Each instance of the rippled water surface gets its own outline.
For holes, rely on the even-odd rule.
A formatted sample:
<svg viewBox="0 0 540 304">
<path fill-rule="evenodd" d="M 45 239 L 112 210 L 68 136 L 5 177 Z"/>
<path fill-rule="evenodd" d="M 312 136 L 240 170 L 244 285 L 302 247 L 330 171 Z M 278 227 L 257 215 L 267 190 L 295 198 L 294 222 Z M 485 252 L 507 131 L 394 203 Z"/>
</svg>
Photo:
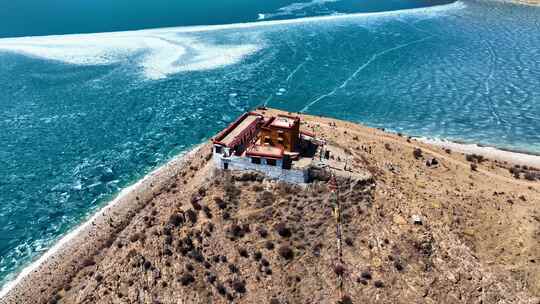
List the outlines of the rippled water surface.
<svg viewBox="0 0 540 304">
<path fill-rule="evenodd" d="M 0 281 L 4 282 L 50 246 L 52 242 L 109 199 L 122 188 L 191 146 L 206 140 L 244 111 L 261 104 L 289 110 L 336 117 L 414 135 L 452 139 L 540 153 L 540 9 L 495 2 L 460 1 L 454 3 L 396 11 L 261 22 L 250 24 L 189 28 L 176 28 L 100 34 L 0 39 L 0 177 Z M 330 0 L 330 4 L 290 4 L 267 11 L 261 9 L 259 19 L 285 19 L 288 13 L 297 17 L 338 13 L 348 3 Z"/>
</svg>

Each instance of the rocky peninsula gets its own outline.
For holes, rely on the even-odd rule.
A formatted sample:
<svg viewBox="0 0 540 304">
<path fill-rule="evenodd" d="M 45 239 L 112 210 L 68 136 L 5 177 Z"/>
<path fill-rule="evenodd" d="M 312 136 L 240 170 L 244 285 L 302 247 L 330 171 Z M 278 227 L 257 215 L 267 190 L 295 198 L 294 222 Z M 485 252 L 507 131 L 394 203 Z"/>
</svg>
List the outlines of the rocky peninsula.
<svg viewBox="0 0 540 304">
<path fill-rule="evenodd" d="M 211 144 L 204 144 L 183 157 L 169 163 L 123 193 L 120 197 L 91 219 L 17 281 L 2 299 L 2 303 L 394 303 L 540 303 L 540 171 L 535 167 L 477 154 L 465 154 L 419 141 L 408 137 L 329 118 L 296 114 L 302 118 L 301 127 L 344 151 L 350 176 L 337 178 L 341 213 L 340 240 L 336 240 L 336 222 L 330 199 L 329 176 L 322 172 L 307 184 L 291 184 L 272 180 L 257 172 L 215 170 Z M 259 109 L 265 113 L 282 113 L 272 109 Z M 342 246 L 342 258 L 337 257 L 338 246 Z"/>
</svg>

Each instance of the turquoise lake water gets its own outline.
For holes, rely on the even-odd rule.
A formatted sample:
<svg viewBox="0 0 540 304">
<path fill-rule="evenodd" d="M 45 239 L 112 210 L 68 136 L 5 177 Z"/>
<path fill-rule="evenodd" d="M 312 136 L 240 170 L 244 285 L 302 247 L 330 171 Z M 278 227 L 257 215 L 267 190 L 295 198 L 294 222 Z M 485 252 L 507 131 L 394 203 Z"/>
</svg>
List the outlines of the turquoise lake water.
<svg viewBox="0 0 540 304">
<path fill-rule="evenodd" d="M 61 236 L 127 186 L 176 155 L 207 139 L 243 112 L 261 104 L 284 109 L 341 118 L 412 135 L 464 141 L 540 153 L 540 9 L 496 2 L 469 0 L 456 2 L 315 0 L 311 2 L 266 1 L 255 8 L 252 1 L 238 0 L 225 4 L 214 1 L 198 1 L 196 5 L 133 1 L 97 1 L 76 5 L 69 1 L 55 1 L 46 5 L 27 0 L 1 5 L 9 8 L 0 10 L 0 37 L 50 35 L 56 36 L 0 39 L 0 286 L 46 250 Z M 58 34 L 124 31 L 120 32 L 83 35 Z M 127 30 L 166 27 L 171 28 L 136 31 Z M 176 25 L 200 25 L 196 27 L 170 27 Z"/>
</svg>

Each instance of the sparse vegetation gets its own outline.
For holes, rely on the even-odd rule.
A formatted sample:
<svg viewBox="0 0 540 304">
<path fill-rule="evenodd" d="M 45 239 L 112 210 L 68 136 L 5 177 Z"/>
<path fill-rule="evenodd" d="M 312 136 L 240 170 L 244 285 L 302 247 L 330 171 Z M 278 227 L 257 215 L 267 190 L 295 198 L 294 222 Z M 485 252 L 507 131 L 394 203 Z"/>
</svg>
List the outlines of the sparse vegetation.
<svg viewBox="0 0 540 304">
<path fill-rule="evenodd" d="M 505 170 L 509 164 L 481 163 L 480 158 L 471 155 L 467 164 L 459 155 L 434 157 L 445 153 L 440 149 L 419 148 L 414 149 L 413 156 L 421 161 L 410 162 L 411 145 L 405 144 L 405 137 L 386 144 L 384 140 L 366 139 L 361 136 L 352 152 L 348 165 L 353 172 L 346 172 L 347 177 L 338 176 L 342 211 L 343 265 L 336 258 L 335 221 L 328 195 L 329 170 L 315 170 L 315 183 L 299 186 L 268 180 L 262 181 L 260 175 L 218 171 L 218 180 L 199 175 L 196 184 L 179 187 L 177 193 L 156 187 L 153 201 L 141 196 L 145 202 L 141 216 L 136 213 L 126 228 L 117 214 L 113 223 L 121 227 L 113 238 L 114 246 L 95 255 L 98 266 L 91 258 L 72 280 L 73 290 L 68 287 L 56 291 L 65 303 L 72 303 L 76 297 L 89 303 L 110 301 L 129 302 L 138 297 L 139 301 L 163 301 L 172 296 L 182 299 L 221 302 L 301 303 L 323 299 L 335 303 L 370 302 L 375 295 L 381 303 L 403 303 L 414 298 L 398 297 L 407 287 L 403 282 L 422 282 L 429 277 L 429 296 L 434 302 L 445 303 L 445 294 L 473 290 L 465 296 L 472 302 L 479 299 L 478 287 L 485 288 L 487 294 L 506 300 L 505 294 L 491 287 L 491 277 L 514 295 L 516 290 L 507 282 L 508 271 L 497 268 L 502 273 L 492 276 L 491 269 L 467 268 L 483 261 L 481 255 L 470 257 L 478 248 L 469 248 L 469 233 L 499 241 L 507 253 L 517 253 L 501 236 L 516 236 L 505 218 L 512 215 L 511 210 L 536 203 L 536 189 L 532 183 L 514 192 Z M 481 176 L 463 169 L 463 164 L 482 171 L 498 174 L 507 180 L 501 185 L 491 176 L 488 181 L 499 188 L 490 190 Z M 508 168 L 510 172 L 528 180 L 538 179 L 538 172 L 526 166 Z M 340 298 L 333 285 L 322 294 L 316 289 L 322 285 L 338 283 L 344 278 L 344 292 L 348 294 Z M 449 285 L 448 267 L 459 269 L 459 280 Z M 370 179 L 354 180 L 354 169 L 373 174 Z M 526 251 L 522 257 L 528 268 L 539 261 Z M 480 220 L 494 225 L 490 235 L 481 230 Z M 513 265 L 527 276 L 520 277 L 524 283 L 531 284 L 529 270 Z M 394 174 L 379 173 L 388 163 L 396 169 Z M 334 159 L 344 159 L 343 154 L 332 152 Z M 196 172 L 188 172 L 184 178 L 189 181 Z M 333 133 L 327 133 L 329 142 L 336 140 Z M 421 224 L 415 225 L 417 213 L 421 215 Z M 256 289 L 260 286 L 269 286 L 263 293 Z M 540 221 L 531 213 L 530 222 Z M 109 255 L 119 257 L 112 264 Z M 179 173 L 175 183 L 182 185 Z M 474 240 L 485 246 L 485 240 Z M 196 189 L 193 194 L 184 189 Z M 420 288 L 420 297 L 426 289 Z"/>
</svg>

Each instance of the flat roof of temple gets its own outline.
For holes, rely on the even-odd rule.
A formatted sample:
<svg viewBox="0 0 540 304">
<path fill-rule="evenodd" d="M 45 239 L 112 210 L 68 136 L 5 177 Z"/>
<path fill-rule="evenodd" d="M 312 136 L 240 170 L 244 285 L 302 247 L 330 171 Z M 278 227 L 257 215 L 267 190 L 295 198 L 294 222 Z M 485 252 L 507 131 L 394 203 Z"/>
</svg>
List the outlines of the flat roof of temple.
<svg viewBox="0 0 540 304">
<path fill-rule="evenodd" d="M 263 157 L 270 158 L 280 159 L 283 158 L 284 152 L 281 148 L 273 146 L 256 144 L 248 148 L 247 152 L 246 150 L 246 155 L 251 156 Z"/>
<path fill-rule="evenodd" d="M 282 115 L 279 115 L 273 119 L 270 125 L 275 127 L 284 128 L 292 128 L 299 120 L 299 118 L 297 117 L 286 116 Z"/>
<path fill-rule="evenodd" d="M 246 113 L 237 120 L 230 125 L 213 139 L 215 143 L 222 144 L 228 146 L 233 142 L 238 135 L 239 135 L 254 122 L 261 118 L 261 115 L 253 113 Z"/>
</svg>

